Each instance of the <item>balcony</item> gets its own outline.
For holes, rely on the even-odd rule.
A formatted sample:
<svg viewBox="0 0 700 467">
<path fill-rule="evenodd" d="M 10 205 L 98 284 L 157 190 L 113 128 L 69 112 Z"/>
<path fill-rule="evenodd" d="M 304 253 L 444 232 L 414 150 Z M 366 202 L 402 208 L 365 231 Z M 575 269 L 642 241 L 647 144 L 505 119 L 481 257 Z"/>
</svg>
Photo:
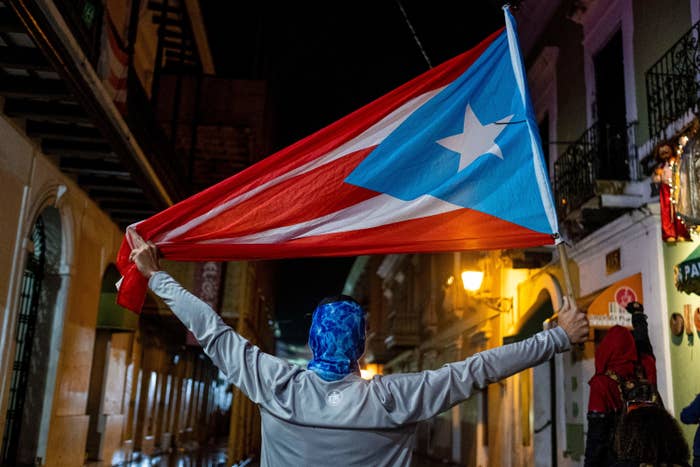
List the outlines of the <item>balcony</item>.
<svg viewBox="0 0 700 467">
<path fill-rule="evenodd" d="M 191 162 L 178 156 L 172 136 L 167 134 L 158 119 L 154 101 L 148 89 L 157 87 L 163 68 L 172 74 L 201 74 L 200 59 L 186 10 L 180 2 L 149 1 L 142 19 L 131 13 L 127 18 L 129 27 L 125 37 L 115 35 L 114 28 L 109 28 L 102 3 L 95 0 L 57 1 L 54 8 L 37 1 L 0 0 L 0 73 L 0 96 L 4 98 L 2 112 L 16 123 L 68 177 L 74 180 L 121 228 L 146 217 L 191 193 Z M 146 45 L 136 41 L 138 27 L 147 28 L 153 37 L 138 36 L 157 44 L 157 58 L 152 69 L 147 69 L 148 63 L 136 63 L 134 54 Z M 156 76 L 146 82 L 142 76 Z M 99 66 L 102 60 L 110 66 Z"/>
<path fill-rule="evenodd" d="M 555 163 L 555 187 L 556 203 L 559 219 L 565 223 L 572 220 L 588 222 L 587 230 L 594 229 L 608 222 L 618 215 L 620 211 L 641 205 L 643 194 L 628 191 L 630 183 L 639 181 L 641 175 L 636 146 L 636 122 L 617 125 L 596 123 L 585 131 L 579 139 L 571 143 Z"/>
<path fill-rule="evenodd" d="M 693 27 L 680 38 L 646 73 L 647 102 L 649 119 L 649 133 L 652 140 L 657 141 L 671 137 L 691 120 L 699 109 L 700 95 L 700 48 L 699 44 L 700 34 L 700 23 L 696 23 Z"/>
</svg>

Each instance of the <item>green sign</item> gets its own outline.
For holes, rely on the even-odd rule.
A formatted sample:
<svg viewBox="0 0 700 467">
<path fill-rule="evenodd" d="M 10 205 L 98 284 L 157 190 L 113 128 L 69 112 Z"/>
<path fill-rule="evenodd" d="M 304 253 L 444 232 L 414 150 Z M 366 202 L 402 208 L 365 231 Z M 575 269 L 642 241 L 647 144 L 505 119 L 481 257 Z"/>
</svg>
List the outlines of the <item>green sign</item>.
<svg viewBox="0 0 700 467">
<path fill-rule="evenodd" d="M 82 14 L 81 16 L 83 21 L 88 28 L 92 28 L 95 18 L 97 9 L 93 3 L 86 1 L 84 4 Z"/>
<path fill-rule="evenodd" d="M 687 257 L 681 262 L 674 266 L 674 282 L 677 290 L 688 294 L 694 293 L 700 296 L 700 247 L 698 247 Z"/>
</svg>

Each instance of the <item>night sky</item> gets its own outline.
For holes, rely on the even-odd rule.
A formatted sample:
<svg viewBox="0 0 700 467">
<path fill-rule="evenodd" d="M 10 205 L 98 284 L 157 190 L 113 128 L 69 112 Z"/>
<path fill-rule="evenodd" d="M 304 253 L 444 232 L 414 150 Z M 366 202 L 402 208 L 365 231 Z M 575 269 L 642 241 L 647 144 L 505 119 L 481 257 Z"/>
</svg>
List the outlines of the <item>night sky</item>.
<svg viewBox="0 0 700 467">
<path fill-rule="evenodd" d="M 469 1 L 439 0 L 392 0 L 276 2 L 267 1 L 247 2 L 212 0 L 201 0 L 202 9 L 218 76 L 241 79 L 267 79 L 275 111 L 273 147 L 280 149 L 324 127 L 427 70 L 428 66 L 400 9 L 402 5 L 433 67 L 467 50 L 503 25 L 502 0 Z M 288 260 L 279 262 L 277 313 L 284 340 L 294 343 L 304 342 L 310 320 L 308 315 L 321 298 L 341 292 L 345 279 L 354 258 Z"/>
</svg>

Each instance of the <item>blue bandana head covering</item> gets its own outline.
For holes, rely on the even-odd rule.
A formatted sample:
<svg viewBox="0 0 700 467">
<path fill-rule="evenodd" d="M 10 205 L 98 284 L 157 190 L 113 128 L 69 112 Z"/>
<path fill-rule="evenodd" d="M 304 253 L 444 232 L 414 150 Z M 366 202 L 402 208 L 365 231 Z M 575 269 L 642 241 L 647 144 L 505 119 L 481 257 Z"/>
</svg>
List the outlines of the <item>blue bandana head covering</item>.
<svg viewBox="0 0 700 467">
<path fill-rule="evenodd" d="M 339 300 L 320 304 L 314 312 L 309 333 L 309 346 L 313 354 L 313 358 L 308 364 L 308 368 L 316 373 L 323 379 L 327 381 L 333 381 L 341 379 L 347 375 L 359 371 L 358 361 L 365 351 L 365 314 L 360 305 L 349 297 L 346 299 L 341 296 Z"/>
</svg>

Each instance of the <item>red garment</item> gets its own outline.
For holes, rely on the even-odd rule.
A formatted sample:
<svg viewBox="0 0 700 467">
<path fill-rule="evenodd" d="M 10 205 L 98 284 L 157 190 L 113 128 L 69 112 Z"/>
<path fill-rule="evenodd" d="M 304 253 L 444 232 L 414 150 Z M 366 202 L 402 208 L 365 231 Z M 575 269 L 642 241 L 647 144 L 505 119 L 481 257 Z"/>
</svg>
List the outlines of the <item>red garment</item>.
<svg viewBox="0 0 700 467">
<path fill-rule="evenodd" d="M 662 238 L 665 242 L 670 239 L 675 240 L 682 239 L 689 240 L 690 236 L 683 222 L 676 214 L 674 205 L 671 202 L 671 197 L 670 186 L 666 183 L 661 183 L 659 196 L 660 204 L 660 213 L 662 228 Z"/>
<path fill-rule="evenodd" d="M 617 383 L 604 373 L 611 370 L 624 379 L 633 376 L 637 357 L 637 349 L 631 331 L 621 326 L 614 326 L 608 332 L 596 349 L 595 358 L 596 373 L 589 382 L 590 392 L 588 411 L 604 413 L 618 410 L 623 406 Z"/>
</svg>

